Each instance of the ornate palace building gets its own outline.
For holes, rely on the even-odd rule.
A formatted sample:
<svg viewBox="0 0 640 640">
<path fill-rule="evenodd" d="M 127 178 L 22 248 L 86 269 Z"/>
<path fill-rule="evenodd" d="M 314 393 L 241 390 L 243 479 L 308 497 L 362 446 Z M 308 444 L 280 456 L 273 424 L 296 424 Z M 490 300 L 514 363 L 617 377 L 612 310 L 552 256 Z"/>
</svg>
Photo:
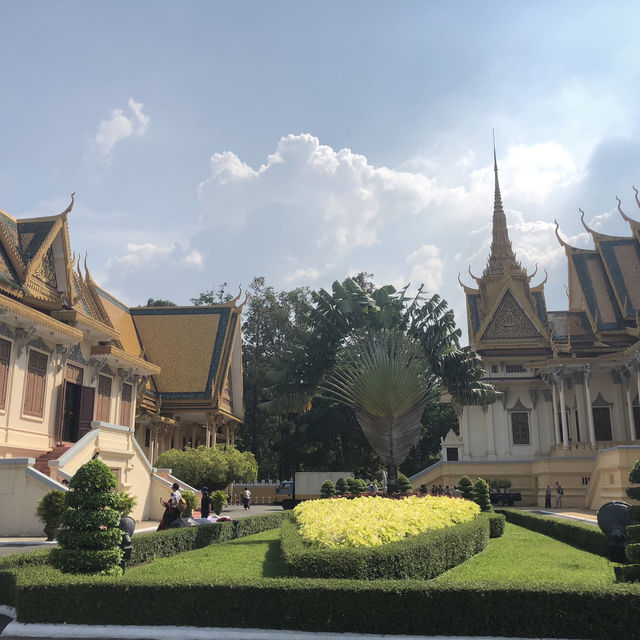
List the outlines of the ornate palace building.
<svg viewBox="0 0 640 640">
<path fill-rule="evenodd" d="M 73 206 L 73 197 L 68 209 L 55 216 L 18 220 L 0 210 L 0 494 L 4 513 L 12 515 L 0 522 L 0 535 L 40 535 L 43 525 L 34 517 L 37 501 L 52 488 L 63 489 L 62 481 L 70 478 L 79 466 L 97 454 L 114 471 L 122 487 L 139 498 L 133 515 L 138 519 L 160 519 L 162 508 L 159 501 L 174 480 L 169 471 L 152 467 L 160 454 L 171 448 L 234 442 L 235 430 L 244 417 L 241 342 L 241 306 L 237 298 L 225 304 L 193 307 L 128 308 L 94 282 L 84 260 L 84 271 L 70 250 L 68 216 Z"/>
<path fill-rule="evenodd" d="M 466 406 L 459 409 L 460 436 L 451 431 L 443 441 L 441 461 L 411 478 L 413 484 L 438 484 L 454 486 L 462 475 L 511 480 L 514 489 L 522 492 L 523 504 L 544 506 L 545 488 L 559 482 L 564 487 L 564 505 L 596 509 L 609 500 L 627 500 L 628 472 L 640 455 L 640 223 L 625 214 L 618 199 L 618 210 L 630 227 L 630 237 L 609 236 L 596 232 L 581 221 L 593 239 L 594 249 L 576 249 L 561 239 L 556 223 L 556 234 L 567 255 L 569 310 L 547 311 L 543 281 L 534 285 L 535 272 L 530 275 L 517 260 L 510 241 L 501 197 L 494 151 L 495 193 L 491 250 L 483 275 L 474 277 L 475 287 L 462 286 L 465 290 L 470 347 L 481 356 L 488 380 L 501 392 L 501 400 L 490 406 Z"/>
</svg>

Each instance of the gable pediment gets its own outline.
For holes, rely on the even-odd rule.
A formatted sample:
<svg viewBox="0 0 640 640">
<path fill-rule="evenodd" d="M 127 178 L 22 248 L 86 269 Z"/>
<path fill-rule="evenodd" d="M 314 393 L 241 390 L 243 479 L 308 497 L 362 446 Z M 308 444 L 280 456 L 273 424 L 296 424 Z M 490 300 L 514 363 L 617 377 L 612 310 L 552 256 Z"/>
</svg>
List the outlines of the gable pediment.
<svg viewBox="0 0 640 640">
<path fill-rule="evenodd" d="M 500 340 L 511 339 L 516 340 L 530 338 L 537 338 L 542 337 L 540 331 L 534 322 L 528 315 L 517 300 L 511 291 L 507 290 L 498 305 L 491 319 L 481 337 L 484 340 Z"/>
</svg>

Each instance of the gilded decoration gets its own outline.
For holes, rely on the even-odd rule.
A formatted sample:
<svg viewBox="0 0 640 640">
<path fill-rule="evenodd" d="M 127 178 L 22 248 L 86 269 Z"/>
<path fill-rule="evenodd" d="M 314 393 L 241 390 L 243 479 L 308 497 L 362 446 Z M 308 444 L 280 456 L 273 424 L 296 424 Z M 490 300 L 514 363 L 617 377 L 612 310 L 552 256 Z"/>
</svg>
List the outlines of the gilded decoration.
<svg viewBox="0 0 640 640">
<path fill-rule="evenodd" d="M 57 289 L 57 280 L 53 254 L 52 248 L 50 247 L 35 271 L 34 275 L 39 279 L 55 289 Z"/>
<path fill-rule="evenodd" d="M 535 326 L 527 316 L 510 292 L 507 292 L 504 297 L 497 310 L 483 337 L 485 339 L 497 339 L 512 338 L 517 339 L 538 337 L 540 335 Z"/>
</svg>

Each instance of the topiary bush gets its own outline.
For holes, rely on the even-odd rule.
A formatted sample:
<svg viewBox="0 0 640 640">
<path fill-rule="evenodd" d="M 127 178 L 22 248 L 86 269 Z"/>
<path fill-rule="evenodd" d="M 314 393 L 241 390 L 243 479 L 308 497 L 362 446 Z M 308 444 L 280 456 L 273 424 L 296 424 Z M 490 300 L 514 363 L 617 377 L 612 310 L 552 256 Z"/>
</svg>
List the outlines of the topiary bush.
<svg viewBox="0 0 640 640">
<path fill-rule="evenodd" d="M 133 510 L 137 504 L 137 500 L 136 496 L 131 495 L 125 491 L 116 491 L 117 500 L 114 508 L 120 512 L 121 516 L 126 516 L 130 514 Z"/>
<path fill-rule="evenodd" d="M 330 498 L 336 494 L 336 489 L 334 483 L 330 480 L 326 480 L 321 487 L 321 498 Z"/>
<path fill-rule="evenodd" d="M 482 478 L 478 478 L 474 486 L 474 500 L 480 507 L 481 511 L 485 512 L 493 510 L 490 502 L 489 487 L 486 481 Z"/>
<path fill-rule="evenodd" d="M 346 479 L 347 491 L 347 492 L 351 494 L 355 494 L 358 493 L 358 485 L 356 479 L 353 477 L 349 477 Z"/>
<path fill-rule="evenodd" d="M 340 477 L 336 482 L 335 486 L 336 492 L 338 495 L 342 495 L 346 493 L 348 489 L 346 480 L 344 478 Z"/>
<path fill-rule="evenodd" d="M 219 516 L 222 511 L 223 507 L 227 504 L 228 500 L 227 493 L 221 490 L 216 490 L 210 494 L 210 497 L 214 512 Z"/>
<path fill-rule="evenodd" d="M 44 532 L 47 536 L 47 540 L 51 541 L 55 539 L 59 529 L 63 514 L 66 509 L 65 498 L 66 491 L 54 489 L 45 494 L 39 502 L 37 506 L 36 513 L 38 517 L 44 524 Z"/>
<path fill-rule="evenodd" d="M 186 490 L 181 492 L 181 495 L 185 502 L 186 506 L 181 512 L 181 517 L 192 517 L 193 511 L 197 506 L 197 500 L 196 495 L 192 492 Z"/>
<path fill-rule="evenodd" d="M 627 543 L 625 551 L 628 561 L 634 564 L 632 564 L 621 568 L 619 575 L 621 581 L 630 582 L 636 582 L 640 581 L 640 506 L 633 505 L 629 507 L 628 511 L 629 517 L 633 525 L 627 527 Z M 629 481 L 633 484 L 640 485 L 640 460 L 638 460 L 629 473 Z M 626 488 L 626 492 L 629 497 L 636 500 L 640 500 L 640 486 L 635 486 Z"/>
<path fill-rule="evenodd" d="M 50 557 L 52 565 L 64 572 L 73 573 L 98 573 L 113 574 L 122 573 L 119 564 L 123 556 L 120 547 L 122 533 L 118 527 L 122 514 L 115 508 L 121 503 L 119 494 L 115 492 L 117 481 L 114 475 L 106 465 L 98 460 L 92 460 L 80 468 L 71 480 L 65 498 L 65 503 L 68 508 L 62 518 L 62 528 L 58 534 L 59 548 L 52 550 Z"/>
<path fill-rule="evenodd" d="M 398 473 L 397 482 L 397 491 L 400 493 L 406 493 L 412 491 L 412 486 L 407 477 L 403 473 Z"/>
<path fill-rule="evenodd" d="M 470 478 L 466 475 L 459 479 L 458 488 L 461 493 L 461 497 L 466 499 L 473 500 L 475 497 L 473 484 Z"/>
</svg>

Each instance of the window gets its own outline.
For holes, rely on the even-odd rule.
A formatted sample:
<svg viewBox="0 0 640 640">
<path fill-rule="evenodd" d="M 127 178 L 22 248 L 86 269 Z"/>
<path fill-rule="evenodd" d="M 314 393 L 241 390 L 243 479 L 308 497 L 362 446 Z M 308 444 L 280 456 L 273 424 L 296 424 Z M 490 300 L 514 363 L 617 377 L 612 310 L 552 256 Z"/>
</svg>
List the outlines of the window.
<svg viewBox="0 0 640 640">
<path fill-rule="evenodd" d="M 499 368 L 498 365 L 492 365 L 491 367 L 491 371 L 493 374 L 497 374 L 499 372 Z"/>
<path fill-rule="evenodd" d="M 4 410 L 6 407 L 6 397 L 7 393 L 9 369 L 11 350 L 11 342 L 0 338 L 0 410 Z"/>
<path fill-rule="evenodd" d="M 633 416 L 634 420 L 636 437 L 640 439 L 640 406 L 634 406 L 633 409 Z"/>
<path fill-rule="evenodd" d="M 593 416 L 595 436 L 597 441 L 613 441 L 612 435 L 611 419 L 609 407 L 593 407 Z"/>
<path fill-rule="evenodd" d="M 130 426 L 131 416 L 132 394 L 132 384 L 123 384 L 121 401 L 120 422 L 121 426 Z"/>
<path fill-rule="evenodd" d="M 112 379 L 106 376 L 99 375 L 98 382 L 98 388 L 96 408 L 95 416 L 95 420 L 105 422 L 109 422 L 110 418 L 110 409 L 111 391 Z"/>
<path fill-rule="evenodd" d="M 446 449 L 446 453 L 447 461 L 458 461 L 459 459 L 458 452 L 458 448 L 456 447 L 447 447 Z"/>
<path fill-rule="evenodd" d="M 42 418 L 43 414 L 45 387 L 48 358 L 45 354 L 30 349 L 28 361 L 26 386 L 24 404 L 24 414 L 27 415 Z"/>
<path fill-rule="evenodd" d="M 506 372 L 509 373 L 520 373 L 525 372 L 525 368 L 521 365 L 506 365 Z"/>
<path fill-rule="evenodd" d="M 512 432 L 514 445 L 527 445 L 530 443 L 529 436 L 528 412 L 512 412 L 511 415 Z"/>
</svg>

